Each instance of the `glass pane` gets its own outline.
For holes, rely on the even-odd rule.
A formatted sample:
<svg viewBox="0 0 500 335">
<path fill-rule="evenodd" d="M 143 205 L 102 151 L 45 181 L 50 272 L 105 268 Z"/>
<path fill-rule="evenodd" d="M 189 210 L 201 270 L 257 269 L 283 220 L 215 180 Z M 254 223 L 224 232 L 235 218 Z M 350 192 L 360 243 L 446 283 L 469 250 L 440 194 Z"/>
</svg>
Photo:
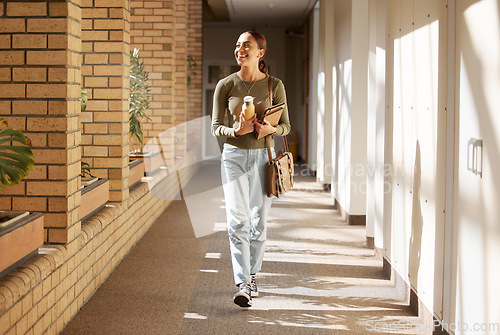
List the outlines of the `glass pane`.
<svg viewBox="0 0 500 335">
<path fill-rule="evenodd" d="M 210 65 L 208 68 L 208 79 L 209 83 L 211 83 L 215 84 L 221 79 L 229 75 L 230 74 L 239 70 L 239 66 L 237 65 Z"/>
<path fill-rule="evenodd" d="M 205 93 L 206 94 L 206 98 L 205 115 L 211 115 L 212 113 L 213 103 L 213 99 L 214 89 L 207 89 Z"/>
</svg>

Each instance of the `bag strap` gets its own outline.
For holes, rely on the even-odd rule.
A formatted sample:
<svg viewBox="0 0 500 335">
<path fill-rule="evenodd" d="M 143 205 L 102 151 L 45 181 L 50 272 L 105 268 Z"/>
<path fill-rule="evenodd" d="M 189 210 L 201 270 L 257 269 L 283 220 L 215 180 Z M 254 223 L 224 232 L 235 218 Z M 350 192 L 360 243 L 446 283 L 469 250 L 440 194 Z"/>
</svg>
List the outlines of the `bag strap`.
<svg viewBox="0 0 500 335">
<path fill-rule="evenodd" d="M 272 78 L 274 77 L 270 76 L 269 75 L 268 84 L 269 94 L 270 100 L 270 104 L 272 107 L 273 103 L 273 99 L 272 84 Z"/>
<path fill-rule="evenodd" d="M 271 76 L 269 76 L 268 84 L 269 90 L 269 94 L 271 107 L 273 104 L 273 98 L 272 85 L 272 81 L 273 77 Z M 272 163 L 272 156 L 270 148 L 269 137 L 272 135 L 268 135 L 265 137 L 266 145 L 268 152 L 269 162 Z M 283 138 L 285 152 L 289 152 L 287 140 L 285 135 L 281 137 Z"/>
</svg>

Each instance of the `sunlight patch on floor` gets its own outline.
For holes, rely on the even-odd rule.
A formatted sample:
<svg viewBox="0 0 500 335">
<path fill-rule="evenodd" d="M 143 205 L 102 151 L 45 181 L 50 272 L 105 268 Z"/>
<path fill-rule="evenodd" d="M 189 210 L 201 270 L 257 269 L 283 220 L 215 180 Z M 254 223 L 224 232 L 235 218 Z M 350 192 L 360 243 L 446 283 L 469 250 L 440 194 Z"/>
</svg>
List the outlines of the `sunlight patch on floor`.
<svg viewBox="0 0 500 335">
<path fill-rule="evenodd" d="M 317 264 L 320 265 L 346 265 L 359 266 L 376 267 L 380 267 L 380 262 L 376 259 L 369 259 L 363 260 L 350 258 L 348 259 L 333 259 L 334 256 L 332 254 L 332 259 L 326 259 L 322 256 L 314 257 L 310 255 L 297 254 L 293 255 L 288 254 L 268 252 L 266 253 L 264 258 L 264 262 L 272 262 L 295 263 Z"/>
<path fill-rule="evenodd" d="M 208 259 L 220 259 L 221 257 L 221 253 L 206 253 L 205 258 Z"/>
<path fill-rule="evenodd" d="M 226 222 L 216 222 L 214 225 L 213 231 L 225 231 L 227 230 L 227 226 Z"/>
<path fill-rule="evenodd" d="M 184 316 L 184 318 L 191 319 L 198 319 L 205 320 L 209 317 L 201 315 L 197 313 L 185 313 Z"/>
</svg>

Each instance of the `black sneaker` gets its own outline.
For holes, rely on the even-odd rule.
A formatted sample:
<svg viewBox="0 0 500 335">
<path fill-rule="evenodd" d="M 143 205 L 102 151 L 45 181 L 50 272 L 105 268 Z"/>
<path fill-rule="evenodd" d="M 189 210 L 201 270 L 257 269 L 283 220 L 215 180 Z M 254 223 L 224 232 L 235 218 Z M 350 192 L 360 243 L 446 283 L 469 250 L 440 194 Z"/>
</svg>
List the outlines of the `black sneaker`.
<svg viewBox="0 0 500 335">
<path fill-rule="evenodd" d="M 243 283 L 239 285 L 239 291 L 234 295 L 233 299 L 234 303 L 240 306 L 241 307 L 251 307 L 252 305 L 252 299 L 251 295 L 250 284 L 246 283 Z"/>
<path fill-rule="evenodd" d="M 256 283 L 256 275 L 254 274 L 252 274 L 251 277 L 250 290 L 251 288 L 251 297 L 258 297 L 259 295 L 259 294 Z"/>
</svg>

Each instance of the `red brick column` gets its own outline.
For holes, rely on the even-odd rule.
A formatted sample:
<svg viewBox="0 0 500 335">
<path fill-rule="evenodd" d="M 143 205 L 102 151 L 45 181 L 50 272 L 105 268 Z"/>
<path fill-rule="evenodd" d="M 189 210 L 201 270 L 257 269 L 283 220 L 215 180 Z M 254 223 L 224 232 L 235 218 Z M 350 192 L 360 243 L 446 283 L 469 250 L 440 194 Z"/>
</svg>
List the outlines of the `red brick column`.
<svg viewBox="0 0 500 335">
<path fill-rule="evenodd" d="M 126 201 L 128 197 L 128 158 L 129 148 L 128 127 L 129 65 L 130 17 L 128 0 L 82 0 L 82 41 L 83 61 L 82 70 L 84 87 L 88 92 L 88 107 L 82 115 L 82 160 L 92 167 L 92 173 L 97 176 L 110 179 L 110 201 Z"/>
<path fill-rule="evenodd" d="M 8 120 L 10 126 L 24 131 L 32 139 L 36 165 L 28 177 L 18 185 L 1 191 L 0 208 L 6 210 L 26 210 L 43 212 L 45 217 L 46 241 L 50 243 L 70 243 L 80 234 L 80 226 L 78 209 L 80 194 L 79 189 L 80 157 L 79 103 L 80 89 L 80 9 L 78 0 L 62 1 L 0 2 L 0 115 Z"/>
</svg>

